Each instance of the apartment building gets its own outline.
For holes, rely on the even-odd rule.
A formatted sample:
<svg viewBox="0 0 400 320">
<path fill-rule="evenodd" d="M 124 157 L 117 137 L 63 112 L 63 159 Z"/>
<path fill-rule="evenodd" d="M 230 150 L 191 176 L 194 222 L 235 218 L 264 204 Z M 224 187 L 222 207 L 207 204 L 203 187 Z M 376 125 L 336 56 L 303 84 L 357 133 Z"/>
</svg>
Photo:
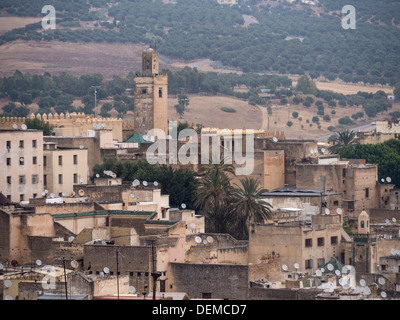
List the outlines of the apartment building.
<svg viewBox="0 0 400 320">
<path fill-rule="evenodd" d="M 59 147 L 55 142 L 45 142 L 43 150 L 43 186 L 47 191 L 47 196 L 54 194 L 55 197 L 70 196 L 73 194 L 73 186 L 77 184 L 87 184 L 89 174 L 88 159 L 88 149 L 83 147 L 81 148 L 75 148 Z"/>
<path fill-rule="evenodd" d="M 0 191 L 10 200 L 14 202 L 28 201 L 31 198 L 40 197 L 43 190 L 43 132 L 36 130 L 10 129 L 12 130 L 0 130 L 0 157 L 3 164 L 2 170 L 0 170 Z"/>
</svg>

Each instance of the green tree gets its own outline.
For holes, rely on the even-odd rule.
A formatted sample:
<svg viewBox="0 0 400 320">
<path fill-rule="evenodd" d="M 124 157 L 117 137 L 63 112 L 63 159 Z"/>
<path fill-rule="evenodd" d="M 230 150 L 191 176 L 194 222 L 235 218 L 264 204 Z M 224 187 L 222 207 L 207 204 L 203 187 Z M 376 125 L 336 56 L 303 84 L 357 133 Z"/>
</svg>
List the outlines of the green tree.
<svg viewBox="0 0 400 320">
<path fill-rule="evenodd" d="M 262 223 L 271 216 L 271 204 L 263 200 L 263 194 L 269 191 L 260 187 L 260 182 L 253 178 L 246 177 L 240 180 L 240 187 L 238 184 L 233 190 L 232 211 L 234 218 L 232 219 L 234 222 L 231 227 L 233 231 L 232 233 L 236 239 L 248 239 L 249 233 L 249 225 L 256 223 Z"/>
<path fill-rule="evenodd" d="M 43 120 L 36 118 L 32 118 L 34 119 L 27 118 L 26 120 L 25 118 L 25 123 L 28 129 L 33 129 L 42 130 L 44 136 L 51 136 L 53 131 L 53 126 L 49 124 L 50 123 Z"/>
<path fill-rule="evenodd" d="M 314 81 L 305 75 L 303 75 L 298 78 L 298 79 L 296 87 L 296 91 L 299 91 L 303 93 L 304 94 L 310 94 L 315 95 L 317 91 L 316 85 L 315 85 Z"/>
<path fill-rule="evenodd" d="M 359 137 L 358 139 L 357 134 L 355 131 L 351 131 L 346 129 L 336 133 L 336 135 L 330 140 L 332 140 L 334 144 L 327 149 L 333 154 L 337 154 L 341 152 L 343 150 L 348 147 L 353 147 L 359 144 Z"/>
</svg>

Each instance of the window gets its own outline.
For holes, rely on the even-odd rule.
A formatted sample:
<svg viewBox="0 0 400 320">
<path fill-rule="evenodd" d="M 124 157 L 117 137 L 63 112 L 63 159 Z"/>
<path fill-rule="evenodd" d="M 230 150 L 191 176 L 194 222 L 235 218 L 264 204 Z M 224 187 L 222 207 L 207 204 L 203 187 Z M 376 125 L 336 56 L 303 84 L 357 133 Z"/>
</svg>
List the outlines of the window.
<svg viewBox="0 0 400 320">
<path fill-rule="evenodd" d="M 24 148 L 24 140 L 20 140 L 19 143 L 19 148 Z"/>
<path fill-rule="evenodd" d="M 159 88 L 159 98 L 162 98 L 162 88 Z"/>
<path fill-rule="evenodd" d="M 62 165 L 62 156 L 58 156 L 58 164 L 61 165 Z"/>
<path fill-rule="evenodd" d="M 19 184 L 25 184 L 25 175 L 20 175 L 19 178 Z"/>
<path fill-rule="evenodd" d="M 202 298 L 205 299 L 211 299 L 212 298 L 212 294 L 210 293 L 202 293 Z"/>
<path fill-rule="evenodd" d="M 20 157 L 19 159 L 19 163 L 20 165 L 24 165 L 24 157 Z"/>
<path fill-rule="evenodd" d="M 78 176 L 75 172 L 73 176 L 73 181 L 75 184 L 78 183 Z"/>
<path fill-rule="evenodd" d="M 43 175 L 43 183 L 46 187 L 47 183 L 47 175 Z"/>
<path fill-rule="evenodd" d="M 32 158 L 32 162 L 34 165 L 37 164 L 37 157 L 35 156 Z"/>
<path fill-rule="evenodd" d="M 365 191 L 365 198 L 369 198 L 369 188 L 366 188 Z"/>
<path fill-rule="evenodd" d="M 36 184 L 39 183 L 39 179 L 38 175 L 32 175 L 32 184 Z"/>
<path fill-rule="evenodd" d="M 32 148 L 36 148 L 37 146 L 37 140 L 32 140 Z"/>
<path fill-rule="evenodd" d="M 74 165 L 78 164 L 78 156 L 77 155 L 73 155 L 73 164 L 76 164 Z"/>
<path fill-rule="evenodd" d="M 7 158 L 6 161 L 7 166 L 10 166 L 11 164 L 11 158 Z"/>
<path fill-rule="evenodd" d="M 346 176 L 346 170 L 344 167 L 342 170 L 342 177 L 345 178 Z"/>
<path fill-rule="evenodd" d="M 6 143 L 6 147 L 8 151 L 11 149 L 11 141 L 7 141 Z"/>
<path fill-rule="evenodd" d="M 142 89 L 142 94 L 146 94 L 147 93 L 147 89 Z"/>
<path fill-rule="evenodd" d="M 335 245 L 338 244 L 338 237 L 337 236 L 333 236 L 332 238 L 331 236 L 331 245 Z"/>
<path fill-rule="evenodd" d="M 381 267 L 381 271 L 386 271 L 386 265 L 382 264 Z"/>
<path fill-rule="evenodd" d="M 63 176 L 64 175 L 60 174 L 58 176 L 58 183 L 61 184 L 63 183 Z"/>
<path fill-rule="evenodd" d="M 338 206 L 339 204 L 339 200 L 338 202 L 337 200 L 333 202 L 334 206 Z"/>
<path fill-rule="evenodd" d="M 45 156 L 43 156 L 43 166 L 46 167 L 47 165 L 47 157 Z"/>
<path fill-rule="evenodd" d="M 312 239 L 305 239 L 305 247 L 312 247 Z"/>
<path fill-rule="evenodd" d="M 11 176 L 7 176 L 7 184 L 11 184 Z"/>
<path fill-rule="evenodd" d="M 37 198 L 37 193 L 33 193 L 33 198 Z"/>
<path fill-rule="evenodd" d="M 318 238 L 317 241 L 317 245 L 320 246 L 324 246 L 324 242 L 325 238 L 321 237 L 322 238 Z"/>
<path fill-rule="evenodd" d="M 11 195 L 7 195 L 7 198 L 10 202 L 11 200 Z"/>
<path fill-rule="evenodd" d="M 312 269 L 313 261 L 312 259 L 307 259 L 309 260 L 305 260 L 305 269 Z"/>
<path fill-rule="evenodd" d="M 20 194 L 20 201 L 24 201 L 24 197 L 25 199 L 24 195 L 25 194 Z"/>
</svg>

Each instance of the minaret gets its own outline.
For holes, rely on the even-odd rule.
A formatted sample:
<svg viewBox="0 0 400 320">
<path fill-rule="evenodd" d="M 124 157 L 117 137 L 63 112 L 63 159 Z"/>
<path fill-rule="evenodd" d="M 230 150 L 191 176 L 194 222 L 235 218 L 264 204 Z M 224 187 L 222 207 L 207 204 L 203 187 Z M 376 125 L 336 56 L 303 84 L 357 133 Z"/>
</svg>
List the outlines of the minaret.
<svg viewBox="0 0 400 320">
<path fill-rule="evenodd" d="M 150 129 L 162 129 L 167 137 L 168 134 L 168 78 L 166 74 L 159 74 L 159 57 L 158 52 L 151 48 L 147 48 L 142 54 L 142 75 L 135 75 L 134 86 L 134 131 L 146 136 Z"/>
</svg>

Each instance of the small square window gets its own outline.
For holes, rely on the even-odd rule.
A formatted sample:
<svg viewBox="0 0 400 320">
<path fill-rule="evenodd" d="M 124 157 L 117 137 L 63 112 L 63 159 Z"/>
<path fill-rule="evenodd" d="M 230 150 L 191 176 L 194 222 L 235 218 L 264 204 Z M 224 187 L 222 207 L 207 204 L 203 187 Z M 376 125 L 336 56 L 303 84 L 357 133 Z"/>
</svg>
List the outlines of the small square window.
<svg viewBox="0 0 400 320">
<path fill-rule="evenodd" d="M 25 184 L 25 175 L 21 175 L 20 177 L 19 175 L 19 184 Z"/>
<path fill-rule="evenodd" d="M 32 175 L 32 184 L 36 184 L 39 183 L 39 176 L 37 175 Z"/>
<path fill-rule="evenodd" d="M 311 238 L 309 239 L 305 239 L 305 247 L 312 247 L 312 239 Z"/>
<path fill-rule="evenodd" d="M 25 194 L 20 194 L 20 201 L 24 201 L 24 197 L 25 199 L 24 195 Z"/>
<path fill-rule="evenodd" d="M 324 242 L 325 238 L 321 237 L 322 238 L 318 238 L 317 241 L 317 245 L 320 246 L 324 246 Z"/>
<path fill-rule="evenodd" d="M 147 89 L 142 89 L 142 94 L 147 94 Z"/>
<path fill-rule="evenodd" d="M 20 140 L 19 143 L 19 148 L 24 148 L 24 140 Z"/>
<path fill-rule="evenodd" d="M 37 140 L 32 140 L 32 147 L 35 148 L 37 147 Z"/>
<path fill-rule="evenodd" d="M 313 265 L 313 260 L 311 259 L 307 260 L 305 260 L 305 269 L 312 269 Z"/>
<path fill-rule="evenodd" d="M 338 242 L 338 237 L 337 236 L 333 236 L 332 238 L 331 236 L 331 245 L 339 243 Z"/>
<path fill-rule="evenodd" d="M 19 159 L 19 163 L 20 165 L 24 165 L 24 157 L 20 157 Z"/>
</svg>

